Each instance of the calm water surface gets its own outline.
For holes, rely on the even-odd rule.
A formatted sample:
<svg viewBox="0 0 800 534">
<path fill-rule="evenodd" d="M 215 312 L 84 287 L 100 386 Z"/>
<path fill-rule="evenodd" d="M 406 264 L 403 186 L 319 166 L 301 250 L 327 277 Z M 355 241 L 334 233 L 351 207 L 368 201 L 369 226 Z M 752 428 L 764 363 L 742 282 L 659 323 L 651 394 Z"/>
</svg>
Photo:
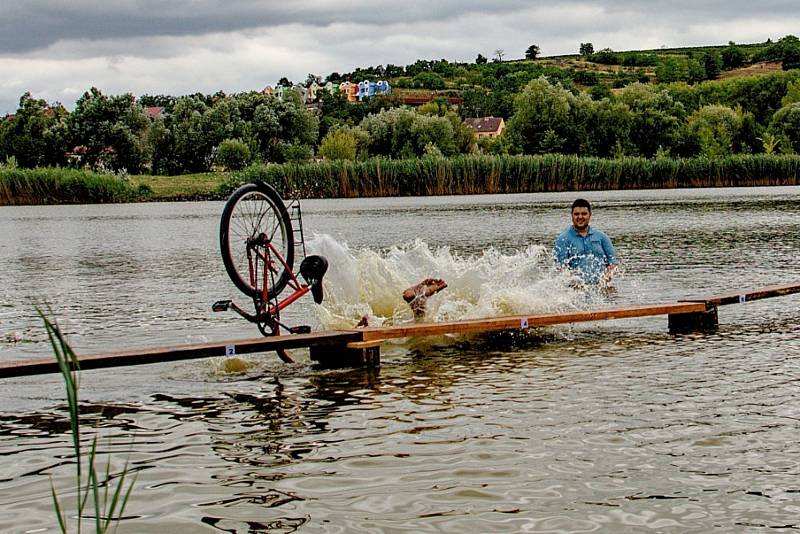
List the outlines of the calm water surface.
<svg viewBox="0 0 800 534">
<path fill-rule="evenodd" d="M 80 385 L 86 428 L 97 427 L 103 454 L 110 451 L 114 470 L 126 462 L 139 474 L 120 532 L 740 532 L 800 530 L 800 296 L 791 296 L 721 308 L 718 333 L 669 336 L 665 318 L 636 319 L 542 330 L 525 335 L 423 340 L 384 347 L 379 370 L 315 371 L 301 350 L 298 364 L 283 365 L 272 355 L 252 356 L 253 367 L 244 375 L 225 375 L 215 359 L 83 372 Z M 257 336 L 252 324 L 210 311 L 211 301 L 236 296 L 219 260 L 216 237 L 221 203 L 199 203 L 0 208 L 0 362 L 50 354 L 34 304 L 48 304 L 79 353 Z M 663 301 L 797 281 L 800 244 L 800 187 L 591 193 L 596 209 L 593 222 L 612 236 L 626 269 L 608 306 Z M 527 195 L 304 201 L 305 232 L 323 234 L 310 242 L 335 242 L 362 263 L 367 249 L 383 259 L 397 250 L 425 249 L 469 265 L 494 250 L 497 264 L 533 258 L 521 252 L 531 245 L 548 246 L 568 222 L 568 206 L 575 194 Z M 51 480 L 68 505 L 74 468 L 62 384 L 55 375 L 0 380 L 0 532 L 58 532 L 50 494 Z M 316 316 L 305 299 L 288 318 L 297 322 Z M 535 298 L 516 306 L 540 306 Z"/>
</svg>

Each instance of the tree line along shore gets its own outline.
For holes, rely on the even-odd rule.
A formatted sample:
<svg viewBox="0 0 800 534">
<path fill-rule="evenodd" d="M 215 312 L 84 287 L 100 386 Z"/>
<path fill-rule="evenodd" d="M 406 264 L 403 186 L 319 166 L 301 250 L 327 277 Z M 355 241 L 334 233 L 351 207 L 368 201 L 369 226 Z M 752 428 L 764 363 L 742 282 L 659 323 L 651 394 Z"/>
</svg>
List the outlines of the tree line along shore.
<svg viewBox="0 0 800 534">
<path fill-rule="evenodd" d="M 222 172 L 184 177 L 146 176 L 124 176 L 84 170 L 47 168 L 35 169 L 0 167 L 0 205 L 64 204 L 223 199 L 240 184 L 260 179 L 274 186 L 287 198 L 342 198 L 576 191 L 709 187 L 791 186 L 800 184 L 800 155 L 734 155 L 722 157 L 666 158 L 621 157 L 603 158 L 556 154 L 529 156 L 499 155 L 471 155 L 451 157 L 430 157 L 400 160 L 372 159 L 365 161 L 335 161 L 304 164 L 254 165 L 235 172 Z"/>
<path fill-rule="evenodd" d="M 17 112 L 0 118 L 0 204 L 108 202 L 224 197 L 236 181 L 259 176 L 292 196 L 327 197 L 553 191 L 559 190 L 793 184 L 796 177 L 795 155 L 800 151 L 800 39 L 789 35 L 774 43 L 618 53 L 581 43 L 580 57 L 538 58 L 538 46 L 531 45 L 524 60 L 504 61 L 502 53 L 491 62 L 480 56 L 474 64 L 420 60 L 405 67 L 371 67 L 343 75 L 332 73 L 327 80 L 388 77 L 399 87 L 443 80 L 445 92 L 430 91 L 431 100 L 417 107 L 406 105 L 398 94 L 375 96 L 352 103 L 344 94 L 321 89 L 308 101 L 296 91 L 174 96 L 106 95 L 94 87 L 84 93 L 73 109 L 22 94 Z M 494 132 L 482 132 L 471 119 L 492 117 Z M 613 80 L 598 75 L 614 71 Z M 309 74 L 309 84 L 322 80 Z"/>
</svg>

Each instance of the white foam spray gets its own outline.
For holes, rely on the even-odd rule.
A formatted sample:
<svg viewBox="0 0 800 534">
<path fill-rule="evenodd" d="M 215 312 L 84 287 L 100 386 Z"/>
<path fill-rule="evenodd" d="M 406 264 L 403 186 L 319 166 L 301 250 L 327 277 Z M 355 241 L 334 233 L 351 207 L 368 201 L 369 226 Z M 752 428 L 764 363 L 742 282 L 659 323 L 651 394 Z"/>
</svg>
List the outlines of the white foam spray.
<svg viewBox="0 0 800 534">
<path fill-rule="evenodd" d="M 425 242 L 417 240 L 381 251 L 366 249 L 354 250 L 329 235 L 315 235 L 307 242 L 309 253 L 324 255 L 329 260 L 329 268 L 324 280 L 325 302 L 315 308 L 320 325 L 326 329 L 351 328 L 365 315 L 371 326 L 408 323 L 418 320 L 433 322 L 565 311 L 585 308 L 595 300 L 593 295 L 570 287 L 571 276 L 553 267 L 549 250 L 539 245 L 532 245 L 522 250 L 505 254 L 491 247 L 470 256 L 455 254 L 447 247 L 432 248 Z M 412 311 L 402 297 L 403 290 L 429 277 L 445 279 L 449 287 L 428 299 L 424 317 L 415 319 Z"/>
</svg>

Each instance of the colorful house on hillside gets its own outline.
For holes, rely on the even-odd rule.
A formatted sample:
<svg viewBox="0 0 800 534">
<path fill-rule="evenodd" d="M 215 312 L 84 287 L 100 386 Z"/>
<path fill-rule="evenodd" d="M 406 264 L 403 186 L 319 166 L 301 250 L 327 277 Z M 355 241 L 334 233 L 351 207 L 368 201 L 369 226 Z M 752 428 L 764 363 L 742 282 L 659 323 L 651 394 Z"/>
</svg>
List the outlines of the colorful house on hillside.
<svg viewBox="0 0 800 534">
<path fill-rule="evenodd" d="M 316 101 L 318 97 L 318 91 L 324 89 L 333 94 L 340 93 L 344 95 L 348 102 L 357 102 L 373 96 L 382 95 L 389 95 L 393 92 L 388 81 L 381 80 L 376 82 L 370 81 L 363 81 L 356 84 L 349 81 L 344 81 L 337 85 L 329 81 L 323 86 L 314 81 L 307 87 L 296 85 L 292 87 L 286 87 L 279 85 L 274 87 L 267 85 L 262 91 L 263 94 L 271 95 L 280 100 L 283 99 L 287 90 L 295 90 L 300 94 L 304 103 L 309 104 Z"/>
<path fill-rule="evenodd" d="M 478 138 L 488 137 L 491 138 L 498 137 L 504 131 L 505 127 L 504 119 L 502 117 L 498 118 L 499 117 L 488 116 L 490 117 L 468 118 L 464 119 L 464 124 L 473 130 Z"/>
<path fill-rule="evenodd" d="M 339 92 L 343 94 L 349 102 L 356 102 L 359 98 L 357 97 L 359 89 L 358 85 L 354 84 L 349 81 L 346 81 L 339 84 L 338 88 Z"/>
<path fill-rule="evenodd" d="M 305 88 L 303 96 L 303 101 L 307 104 L 316 101 L 317 97 L 317 93 L 322 87 L 314 80 L 309 86 Z"/>
<path fill-rule="evenodd" d="M 359 82 L 357 86 L 357 96 L 358 100 L 364 100 L 362 99 L 378 95 L 391 95 L 391 87 L 387 80 L 381 80 L 377 82 L 366 81 Z"/>
</svg>

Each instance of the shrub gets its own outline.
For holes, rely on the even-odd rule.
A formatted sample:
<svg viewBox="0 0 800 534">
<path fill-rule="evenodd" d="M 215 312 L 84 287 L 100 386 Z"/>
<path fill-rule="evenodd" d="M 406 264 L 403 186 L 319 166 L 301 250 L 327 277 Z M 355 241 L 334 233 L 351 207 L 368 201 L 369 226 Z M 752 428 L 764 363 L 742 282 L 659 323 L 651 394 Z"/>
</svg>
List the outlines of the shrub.
<svg viewBox="0 0 800 534">
<path fill-rule="evenodd" d="M 322 158 L 334 160 L 339 159 L 354 161 L 358 153 L 358 140 L 352 129 L 346 128 L 341 128 L 337 130 L 332 130 L 326 134 L 319 146 L 319 154 Z"/>
<path fill-rule="evenodd" d="M 223 167 L 227 170 L 239 170 L 247 166 L 251 160 L 251 152 L 247 144 L 237 139 L 226 139 L 217 146 L 215 154 L 215 163 Z"/>
</svg>

